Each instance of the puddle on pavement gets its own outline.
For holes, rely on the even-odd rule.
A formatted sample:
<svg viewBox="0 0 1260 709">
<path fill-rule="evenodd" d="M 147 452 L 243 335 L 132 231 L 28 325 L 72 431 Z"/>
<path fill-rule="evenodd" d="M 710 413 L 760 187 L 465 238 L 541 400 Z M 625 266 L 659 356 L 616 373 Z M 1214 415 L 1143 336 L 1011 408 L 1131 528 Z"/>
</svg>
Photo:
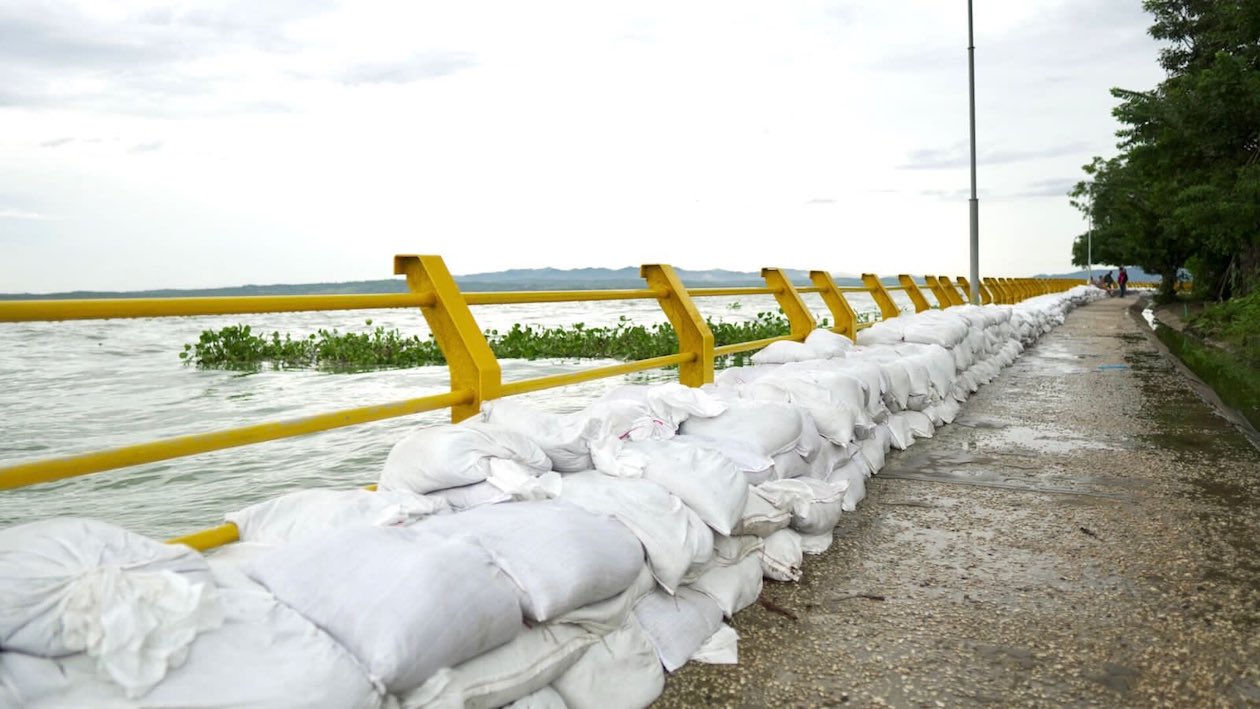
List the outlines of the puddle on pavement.
<svg viewBox="0 0 1260 709">
<path fill-rule="evenodd" d="M 1103 489 L 1133 487 L 1126 482 L 1097 476 L 1082 476 L 1068 478 L 1058 475 L 1047 477 L 1045 467 L 1037 464 L 1027 465 L 1014 462 L 1009 459 L 958 450 L 939 450 L 925 445 L 920 451 L 912 448 L 891 459 L 883 470 L 877 475 L 877 479 L 892 479 L 963 484 L 1032 492 L 1110 498 L 1121 498 L 1121 494 Z"/>
</svg>

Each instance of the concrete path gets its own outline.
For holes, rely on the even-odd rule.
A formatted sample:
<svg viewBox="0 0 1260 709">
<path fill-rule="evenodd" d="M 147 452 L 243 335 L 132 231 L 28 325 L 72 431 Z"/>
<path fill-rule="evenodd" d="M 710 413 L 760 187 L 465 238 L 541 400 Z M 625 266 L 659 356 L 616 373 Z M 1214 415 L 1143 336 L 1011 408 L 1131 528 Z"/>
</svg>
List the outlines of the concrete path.
<svg viewBox="0 0 1260 709">
<path fill-rule="evenodd" d="M 1214 414 L 1126 309 L 1134 298 L 1106 300 L 1080 309 L 965 404 L 959 420 L 902 453 L 892 455 L 857 512 L 842 519 L 835 546 L 821 556 L 807 558 L 805 577 L 800 584 L 767 583 L 760 603 L 740 613 L 733 623 L 741 637 L 739 666 L 688 665 L 670 678 L 658 706 L 1171 706 L 1260 706 L 1260 453 L 1232 424 Z"/>
</svg>

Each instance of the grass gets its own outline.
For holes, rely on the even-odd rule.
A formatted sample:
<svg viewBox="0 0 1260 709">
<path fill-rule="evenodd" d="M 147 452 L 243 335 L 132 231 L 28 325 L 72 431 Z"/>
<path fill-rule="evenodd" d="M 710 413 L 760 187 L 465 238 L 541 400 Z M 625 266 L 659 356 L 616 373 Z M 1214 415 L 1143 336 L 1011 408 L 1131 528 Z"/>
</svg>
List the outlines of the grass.
<svg viewBox="0 0 1260 709">
<path fill-rule="evenodd" d="M 286 333 L 257 334 L 247 325 L 236 325 L 202 332 L 198 342 L 186 344 L 179 356 L 185 363 L 199 368 L 251 371 L 266 369 L 311 369 L 337 373 L 445 364 L 444 356 L 431 335 L 425 338 L 403 335 L 399 330 L 374 327 L 368 319 L 366 332 L 343 332 L 322 329 L 314 334 L 296 338 Z M 677 335 L 670 324 L 635 325 L 624 316 L 613 326 L 588 327 L 580 322 L 564 328 L 515 324 L 509 331 L 487 330 L 484 335 L 499 359 L 596 358 L 629 361 L 677 353 Z M 785 335 L 789 332 L 788 320 L 782 313 L 760 312 L 752 320 L 736 323 L 708 321 L 717 346 Z M 717 366 L 739 365 L 748 362 L 748 352 L 725 358 Z"/>
<path fill-rule="evenodd" d="M 1189 318 L 1187 328 L 1192 335 L 1207 341 L 1221 344 L 1223 348 L 1230 350 L 1240 361 L 1253 369 L 1260 369 L 1260 288 L 1246 296 L 1233 298 L 1219 303 L 1206 304 L 1202 311 Z"/>
<path fill-rule="evenodd" d="M 1173 328 L 1161 325 L 1156 331 L 1159 338 L 1177 357 L 1220 396 L 1221 400 L 1241 413 L 1256 429 L 1260 430 L 1260 369 L 1239 359 L 1234 352 L 1207 344 L 1192 334 L 1180 332 Z"/>
</svg>

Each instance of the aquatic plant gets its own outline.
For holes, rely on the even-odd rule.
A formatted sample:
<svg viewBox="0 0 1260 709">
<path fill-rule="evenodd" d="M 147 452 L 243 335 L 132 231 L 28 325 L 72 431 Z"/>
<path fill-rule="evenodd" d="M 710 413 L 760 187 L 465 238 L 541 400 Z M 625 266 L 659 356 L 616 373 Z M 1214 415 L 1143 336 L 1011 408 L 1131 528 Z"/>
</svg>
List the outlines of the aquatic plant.
<svg viewBox="0 0 1260 709">
<path fill-rule="evenodd" d="M 366 332 L 343 332 L 322 329 L 303 338 L 286 333 L 255 334 L 249 325 L 235 325 L 202 332 L 198 342 L 186 344 L 179 357 L 187 364 L 200 368 L 255 371 L 270 367 L 274 369 L 314 369 L 331 372 L 347 372 L 441 364 L 446 361 L 432 336 L 403 335 L 398 329 L 387 330 L 380 325 Z M 514 324 L 508 331 L 486 330 L 485 337 L 499 359 L 597 358 L 629 361 L 677 353 L 678 338 L 670 323 L 634 324 L 624 316 L 612 326 L 587 327 L 583 322 L 564 327 Z M 707 320 L 717 346 L 786 335 L 790 329 L 783 313 L 761 312 L 748 321 L 732 322 Z M 720 367 L 747 363 L 748 353 L 741 353 L 717 362 Z"/>
</svg>

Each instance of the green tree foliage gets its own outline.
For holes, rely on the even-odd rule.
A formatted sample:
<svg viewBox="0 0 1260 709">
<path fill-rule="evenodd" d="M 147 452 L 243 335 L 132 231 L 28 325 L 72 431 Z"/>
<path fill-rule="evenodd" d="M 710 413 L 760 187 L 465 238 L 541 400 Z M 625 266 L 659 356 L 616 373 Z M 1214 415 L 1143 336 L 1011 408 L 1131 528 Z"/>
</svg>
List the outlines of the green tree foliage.
<svg viewBox="0 0 1260 709">
<path fill-rule="evenodd" d="M 1178 269 L 1192 264 L 1196 284 L 1220 298 L 1260 287 L 1260 3 L 1248 0 L 1146 0 L 1143 7 L 1155 17 L 1150 34 L 1169 43 L 1161 52 L 1160 63 L 1168 75 L 1153 91 L 1111 90 L 1119 102 L 1113 113 L 1123 126 L 1117 134 L 1119 155 L 1110 159 L 1096 158 L 1083 168 L 1088 176 L 1070 194 L 1073 204 L 1092 217 L 1094 262 L 1135 265 L 1164 276 L 1165 295 L 1169 295 Z M 1083 266 L 1087 259 L 1084 233 L 1073 244 L 1073 262 Z"/>
</svg>

